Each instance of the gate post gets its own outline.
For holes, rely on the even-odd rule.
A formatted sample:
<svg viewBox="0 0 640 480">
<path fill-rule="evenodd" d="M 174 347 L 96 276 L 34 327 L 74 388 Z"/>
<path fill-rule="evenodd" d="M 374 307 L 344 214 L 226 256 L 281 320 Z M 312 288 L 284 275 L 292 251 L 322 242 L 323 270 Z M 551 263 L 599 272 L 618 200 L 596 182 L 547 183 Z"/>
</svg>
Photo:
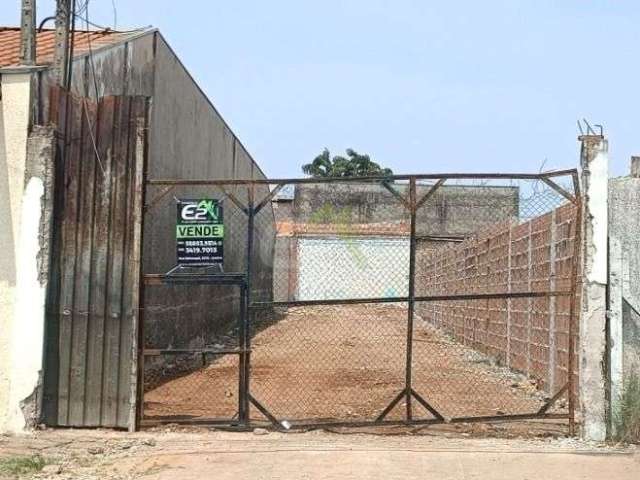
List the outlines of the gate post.
<svg viewBox="0 0 640 480">
<path fill-rule="evenodd" d="M 411 177 L 409 187 L 410 221 L 410 240 L 409 273 L 408 298 L 408 311 L 407 332 L 405 384 L 406 386 L 405 398 L 406 404 L 406 421 L 412 421 L 412 347 L 414 315 L 415 305 L 415 272 L 416 250 L 416 179 Z"/>
<path fill-rule="evenodd" d="M 608 141 L 601 135 L 584 135 L 579 137 L 581 144 L 581 155 L 582 179 L 584 195 L 584 209 L 583 220 L 584 236 L 582 266 L 582 276 L 583 280 L 579 332 L 579 390 L 581 414 L 583 424 L 582 437 L 589 440 L 601 441 L 606 438 L 606 376 L 605 372 L 606 336 L 606 308 L 608 215 Z"/>
<path fill-rule="evenodd" d="M 248 195 L 248 200 L 246 209 L 247 219 L 247 242 L 246 253 L 245 280 L 244 285 L 241 291 L 242 299 L 240 335 L 241 339 L 240 345 L 241 349 L 239 367 L 239 421 L 241 425 L 247 426 L 249 422 L 249 406 L 250 348 L 250 334 L 249 307 L 251 303 L 251 283 L 252 272 L 255 210 L 254 203 L 254 184 L 247 185 Z"/>
</svg>

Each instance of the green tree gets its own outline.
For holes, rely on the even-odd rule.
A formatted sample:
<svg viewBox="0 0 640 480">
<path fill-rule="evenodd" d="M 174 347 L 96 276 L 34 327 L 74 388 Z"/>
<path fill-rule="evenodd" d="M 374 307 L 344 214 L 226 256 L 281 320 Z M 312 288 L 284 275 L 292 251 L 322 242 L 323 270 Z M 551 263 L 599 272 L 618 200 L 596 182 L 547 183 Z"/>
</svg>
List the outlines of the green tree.
<svg viewBox="0 0 640 480">
<path fill-rule="evenodd" d="M 372 161 L 369 156 L 365 154 L 361 154 L 350 148 L 346 150 L 346 157 L 338 155 L 332 157 L 329 151 L 326 147 L 321 154 L 317 156 L 311 163 L 303 165 L 302 169 L 304 173 L 313 177 L 340 177 L 363 176 L 386 176 L 393 175 L 392 169 L 387 168 L 383 168 L 377 163 Z"/>
</svg>

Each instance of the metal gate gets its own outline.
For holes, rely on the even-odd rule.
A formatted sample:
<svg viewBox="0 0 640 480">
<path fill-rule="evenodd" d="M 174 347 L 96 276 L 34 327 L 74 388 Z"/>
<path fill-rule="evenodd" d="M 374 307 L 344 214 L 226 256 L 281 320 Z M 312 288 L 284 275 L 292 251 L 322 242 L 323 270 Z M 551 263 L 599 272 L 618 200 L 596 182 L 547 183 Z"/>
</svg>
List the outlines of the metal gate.
<svg viewBox="0 0 640 480">
<path fill-rule="evenodd" d="M 577 394 L 576 353 L 581 214 L 581 200 L 576 169 L 534 174 L 445 174 L 378 177 L 263 180 L 198 180 L 148 179 L 142 257 L 157 270 L 144 273 L 140 408 L 141 425 L 169 422 L 220 424 L 242 428 L 271 423 L 275 428 L 423 424 L 565 418 L 573 433 Z M 175 262 L 173 247 L 175 200 L 183 198 L 214 198 L 224 205 L 224 262 L 219 269 L 171 268 Z"/>
</svg>

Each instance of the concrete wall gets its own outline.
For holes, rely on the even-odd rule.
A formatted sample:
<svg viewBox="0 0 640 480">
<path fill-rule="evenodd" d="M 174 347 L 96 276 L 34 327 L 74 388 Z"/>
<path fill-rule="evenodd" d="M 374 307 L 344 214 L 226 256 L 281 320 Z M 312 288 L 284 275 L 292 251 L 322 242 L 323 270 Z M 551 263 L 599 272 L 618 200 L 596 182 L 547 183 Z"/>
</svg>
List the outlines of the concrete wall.
<svg viewBox="0 0 640 480">
<path fill-rule="evenodd" d="M 600 441 L 606 439 L 607 429 L 607 397 L 606 392 L 607 378 L 606 374 L 607 326 L 608 238 L 608 143 L 606 139 L 598 135 L 581 136 L 581 156 L 584 224 L 583 241 L 583 256 L 579 354 L 580 398 L 582 429 L 582 436 L 587 439 Z"/>
<path fill-rule="evenodd" d="M 611 322 L 620 322 L 612 326 L 618 333 L 619 345 L 612 345 L 612 403 L 623 389 L 621 383 L 634 372 L 640 376 L 640 206 L 640 173 L 637 177 L 629 176 L 610 179 L 608 194 L 610 247 L 615 242 L 619 251 L 617 268 L 610 268 L 610 274 L 617 274 L 619 293 L 610 293 L 610 299 L 619 295 L 620 302 L 609 307 L 613 315 Z M 620 370 L 621 378 L 616 386 L 614 380 L 616 367 Z M 610 288 L 615 289 L 617 285 L 612 285 L 610 280 Z"/>
<path fill-rule="evenodd" d="M 3 226 L 0 236 L 0 248 L 3 253 L 0 263 L 0 430 L 18 431 L 35 423 L 37 418 L 43 351 L 45 299 L 46 295 L 52 197 L 53 134 L 48 128 L 34 129 L 29 135 L 29 119 L 32 90 L 32 78 L 29 72 L 22 74 L 2 74 L 0 110 L 0 222 Z"/>
<path fill-rule="evenodd" d="M 298 224 L 317 224 L 330 223 L 332 216 L 349 225 L 366 224 L 370 226 L 377 225 L 388 228 L 390 233 L 398 233 L 398 226 L 403 226 L 406 230 L 400 233 L 408 234 L 408 212 L 400 201 L 380 185 L 368 183 L 337 183 L 297 184 L 293 203 L 293 221 Z M 464 236 L 494 222 L 498 219 L 517 219 L 519 212 L 519 187 L 445 186 L 440 188 L 426 206 L 417 210 L 417 235 Z M 418 200 L 431 189 L 430 185 L 417 185 Z M 407 184 L 395 184 L 394 188 L 407 198 Z"/>
<path fill-rule="evenodd" d="M 406 297 L 408 293 L 409 263 L 409 238 L 368 237 L 322 238 L 306 238 L 302 237 L 298 239 L 298 274 L 296 300 L 312 300 L 387 297 Z"/>
<path fill-rule="evenodd" d="M 14 410 L 17 405 L 8 405 L 11 389 L 12 367 L 21 360 L 12 358 L 12 341 L 16 323 L 17 281 L 17 266 L 20 262 L 19 253 L 20 238 L 22 223 L 22 203 L 25 180 L 26 154 L 31 88 L 31 75 L 27 74 L 2 74 L 0 80 L 1 93 L 0 108 L 0 222 L 3 226 L 0 230 L 0 248 L 4 254 L 0 256 L 0 431 L 7 429 L 8 409 Z"/>
<path fill-rule="evenodd" d="M 333 182 L 296 184 L 292 198 L 274 200 L 274 211 L 278 230 L 276 244 L 276 264 L 274 274 L 274 290 L 277 300 L 294 300 L 299 293 L 309 297 L 309 287 L 304 287 L 307 293 L 299 292 L 298 282 L 302 277 L 298 270 L 302 265 L 301 249 L 297 246 L 300 237 L 316 236 L 328 239 L 320 255 L 328 255 L 333 248 L 338 255 L 347 250 L 336 245 L 341 244 L 357 257 L 359 251 L 364 250 L 378 259 L 383 251 L 390 255 L 386 262 L 388 268 L 381 272 L 377 284 L 387 283 L 385 287 L 373 288 L 382 296 L 389 296 L 386 292 L 407 290 L 394 279 L 404 274 L 400 263 L 404 258 L 408 262 L 402 242 L 407 240 L 410 228 L 409 213 L 402 202 L 383 186 L 371 183 Z M 420 252 L 456 243 L 476 231 L 500 221 L 516 221 L 519 214 L 519 187 L 463 186 L 441 186 L 427 204 L 418 209 L 416 230 Z M 372 251 L 365 238 L 405 237 L 392 250 L 380 243 Z M 304 282 L 313 277 L 322 285 L 322 262 L 317 262 L 318 270 L 313 276 L 307 268 Z M 418 201 L 431 189 L 431 185 L 417 185 Z M 400 194 L 407 198 L 407 184 L 392 185 Z M 342 264 L 336 264 L 337 269 L 354 263 L 342 258 Z M 345 284 L 340 288 L 344 292 L 356 292 Z M 384 266 L 376 260 L 378 267 Z M 308 264 L 310 256 L 306 254 Z"/>
</svg>

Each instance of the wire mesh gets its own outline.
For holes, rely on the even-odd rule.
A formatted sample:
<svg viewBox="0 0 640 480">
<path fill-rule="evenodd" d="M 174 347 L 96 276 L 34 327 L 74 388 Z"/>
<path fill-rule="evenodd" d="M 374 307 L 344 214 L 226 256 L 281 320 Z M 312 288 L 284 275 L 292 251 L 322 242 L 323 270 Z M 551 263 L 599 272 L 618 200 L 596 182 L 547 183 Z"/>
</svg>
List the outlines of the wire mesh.
<svg viewBox="0 0 640 480">
<path fill-rule="evenodd" d="M 255 399 L 246 422 L 287 421 L 297 426 L 337 422 L 414 421 L 504 417 L 556 413 L 569 415 L 568 402 L 576 396 L 577 381 L 567 394 L 567 383 L 576 376 L 575 344 L 579 335 L 571 319 L 577 288 L 575 270 L 578 248 L 578 196 L 570 179 L 514 178 L 433 179 L 426 181 L 341 180 L 293 182 L 280 197 L 277 193 L 284 183 L 230 183 L 217 189 L 225 194 L 225 251 L 224 271 L 249 272 L 247 352 L 191 366 L 168 383 L 157 379 L 156 372 L 144 382 L 180 399 L 188 415 L 205 415 L 203 404 L 190 396 L 192 391 L 221 402 L 229 415 L 231 401 L 225 390 L 237 379 L 240 397 Z M 196 309 L 187 316 L 233 304 L 235 325 L 244 322 L 240 299 L 197 295 L 191 296 Z M 153 335 L 194 341 L 199 334 L 184 327 L 158 323 L 160 330 L 147 335 L 150 348 L 163 343 Z M 172 301 L 184 309 L 184 296 L 157 295 L 160 312 Z M 214 416 L 219 413 L 216 406 L 207 411 Z"/>
<path fill-rule="evenodd" d="M 166 284 L 146 287 L 143 338 L 143 415 L 144 419 L 174 421 L 198 418 L 216 418 L 231 419 L 237 414 L 238 406 L 239 353 L 214 353 L 219 352 L 235 352 L 240 350 L 239 322 L 240 314 L 240 292 L 237 286 L 187 285 Z"/>
<path fill-rule="evenodd" d="M 374 419 L 403 387 L 405 376 L 405 352 L 407 321 L 406 305 L 391 303 L 380 304 L 321 306 L 306 306 L 283 308 L 271 315 L 259 310 L 254 317 L 251 362 L 251 392 L 277 418 L 295 425 L 308 422 L 364 421 Z M 255 408 L 251 415 L 253 420 L 265 420 Z"/>
<path fill-rule="evenodd" d="M 144 409 L 144 418 L 150 420 L 177 421 L 199 419 L 230 420 L 237 417 L 239 395 L 238 391 L 239 357 L 233 354 L 216 355 L 209 353 L 190 352 L 185 354 L 145 354 Z"/>
</svg>

